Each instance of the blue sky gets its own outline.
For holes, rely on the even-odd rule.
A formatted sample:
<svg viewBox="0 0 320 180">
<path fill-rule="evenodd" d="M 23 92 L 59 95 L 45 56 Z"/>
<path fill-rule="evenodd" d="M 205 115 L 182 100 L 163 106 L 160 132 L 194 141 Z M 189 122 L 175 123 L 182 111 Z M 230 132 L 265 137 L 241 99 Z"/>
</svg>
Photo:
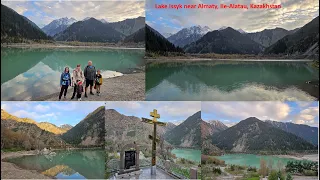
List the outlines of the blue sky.
<svg viewBox="0 0 320 180">
<path fill-rule="evenodd" d="M 114 109 L 120 113 L 129 116 L 135 116 L 140 118 L 142 117 L 151 118 L 149 115 L 152 110 L 156 108 L 160 117 L 159 121 L 166 122 L 171 122 L 175 124 L 178 124 L 185 120 L 190 116 L 197 112 L 201 110 L 201 102 L 197 102 L 179 101 L 175 102 L 157 101 L 159 102 L 153 101 L 128 102 L 119 101 L 117 102 L 106 102 L 106 109 Z"/>
<path fill-rule="evenodd" d="M 244 102 L 201 102 L 202 115 L 202 119 L 206 121 L 211 120 L 219 120 L 226 124 L 227 126 L 231 126 L 242 120 L 243 120 L 249 117 L 256 117 L 261 120 L 271 120 L 283 122 L 290 122 L 298 124 L 304 124 L 319 127 L 319 109 L 318 102 L 263 102 L 248 101 Z"/>
<path fill-rule="evenodd" d="M 174 33 L 183 28 L 195 25 L 207 26 L 214 30 L 218 29 L 223 26 L 229 26 L 235 29 L 242 29 L 247 32 L 254 32 L 272 28 L 281 27 L 289 30 L 301 27 L 317 16 L 319 16 L 319 1 L 315 0 L 272 0 L 274 1 L 266 0 L 183 0 L 185 1 L 177 0 L 148 0 L 146 3 L 146 23 L 161 33 Z M 260 10 L 252 9 L 220 9 L 216 10 L 210 9 L 158 9 L 154 8 L 156 4 L 219 4 L 221 3 L 228 4 L 233 3 L 238 4 L 245 4 L 249 5 L 250 3 L 259 4 L 266 3 L 279 4 L 283 5 L 281 9 L 258 9 Z"/>
<path fill-rule="evenodd" d="M 130 18 L 135 18 L 141 16 L 145 17 L 145 2 L 142 0 L 110 1 L 112 0 L 99 1 L 95 0 L 91 1 L 77 0 L 70 1 L 60 0 L 61 1 L 53 0 L 42 0 L 32 1 L 28 0 L 22 1 L 17 1 L 8 0 L 0 2 L 3 4 L 11 8 L 21 15 L 25 16 L 29 19 L 35 23 L 40 27 L 42 27 L 47 24 L 56 19 L 66 17 L 70 18 L 72 17 L 78 20 L 82 20 L 87 17 L 93 17 L 97 19 L 104 19 L 110 22 L 114 22 L 119 21 Z"/>
<path fill-rule="evenodd" d="M 58 126 L 65 124 L 69 124 L 74 126 L 82 120 L 87 115 L 92 112 L 97 108 L 104 105 L 104 102 L 33 102 L 5 101 L 1 101 L 1 109 L 3 109 L 9 113 L 18 117 L 23 118 L 30 118 L 38 122 L 49 122 Z"/>
</svg>

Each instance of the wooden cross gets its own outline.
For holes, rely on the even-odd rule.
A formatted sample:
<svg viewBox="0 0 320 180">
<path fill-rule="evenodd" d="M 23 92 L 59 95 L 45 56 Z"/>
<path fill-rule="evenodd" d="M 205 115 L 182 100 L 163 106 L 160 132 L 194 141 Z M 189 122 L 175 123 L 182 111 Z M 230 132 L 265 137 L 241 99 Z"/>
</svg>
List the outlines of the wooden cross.
<svg viewBox="0 0 320 180">
<path fill-rule="evenodd" d="M 142 122 L 148 123 L 149 124 L 153 124 L 154 126 L 154 128 L 153 135 L 149 135 L 149 139 L 152 139 L 152 165 L 151 174 L 155 174 L 155 170 L 153 169 L 156 165 L 156 143 L 160 141 L 158 137 L 157 139 L 157 133 L 156 129 L 157 125 L 162 126 L 166 126 L 166 123 L 157 121 L 158 118 L 160 118 L 160 114 L 158 114 L 156 109 L 154 109 L 153 112 L 150 112 L 150 116 L 154 118 L 152 119 L 142 118 Z"/>
</svg>

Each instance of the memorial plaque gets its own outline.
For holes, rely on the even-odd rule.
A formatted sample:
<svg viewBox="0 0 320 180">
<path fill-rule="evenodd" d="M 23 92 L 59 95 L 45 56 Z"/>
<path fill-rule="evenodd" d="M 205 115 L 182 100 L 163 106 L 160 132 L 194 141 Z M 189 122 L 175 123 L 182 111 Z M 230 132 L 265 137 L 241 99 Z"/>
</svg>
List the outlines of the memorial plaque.
<svg viewBox="0 0 320 180">
<path fill-rule="evenodd" d="M 136 151 L 132 150 L 133 151 L 125 151 L 125 169 L 130 169 L 131 167 L 136 165 L 135 163 L 135 159 Z"/>
</svg>

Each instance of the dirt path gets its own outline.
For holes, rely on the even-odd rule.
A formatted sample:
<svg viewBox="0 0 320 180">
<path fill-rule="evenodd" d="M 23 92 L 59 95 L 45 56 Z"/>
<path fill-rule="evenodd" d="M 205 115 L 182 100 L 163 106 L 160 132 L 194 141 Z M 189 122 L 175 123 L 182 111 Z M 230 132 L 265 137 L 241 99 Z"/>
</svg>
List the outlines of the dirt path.
<svg viewBox="0 0 320 180">
<path fill-rule="evenodd" d="M 11 163 L 7 162 L 3 162 L 3 159 L 8 158 L 18 157 L 22 156 L 31 155 L 35 155 L 35 152 L 33 151 L 22 151 L 20 152 L 9 152 L 1 153 L 1 179 L 52 179 L 52 178 L 39 173 L 39 172 L 34 171 L 30 170 L 26 170 L 22 169 Z"/>
<path fill-rule="evenodd" d="M 101 88 L 101 92 L 100 96 L 97 96 L 95 91 L 93 88 L 94 95 L 90 95 L 88 92 L 88 98 L 84 98 L 84 92 L 82 95 L 82 101 L 143 101 L 145 98 L 145 73 L 134 73 L 132 74 L 125 74 L 122 76 L 111 78 L 103 79 L 103 84 Z M 44 97 L 33 100 L 36 101 L 58 101 L 58 92 Z M 66 100 L 62 98 L 62 101 L 70 101 L 73 92 L 73 88 L 69 87 Z M 76 97 L 75 99 L 72 101 L 76 101 Z"/>
</svg>

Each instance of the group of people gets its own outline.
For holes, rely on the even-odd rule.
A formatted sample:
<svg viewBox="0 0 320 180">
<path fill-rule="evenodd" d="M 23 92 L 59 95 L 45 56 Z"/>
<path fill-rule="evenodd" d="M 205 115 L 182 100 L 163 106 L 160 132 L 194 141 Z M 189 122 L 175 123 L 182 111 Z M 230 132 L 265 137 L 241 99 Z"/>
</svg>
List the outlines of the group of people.
<svg viewBox="0 0 320 180">
<path fill-rule="evenodd" d="M 59 95 L 59 100 L 60 102 L 61 98 L 63 94 L 65 100 L 66 98 L 67 91 L 69 87 L 70 86 L 74 87 L 73 96 L 72 94 L 71 100 L 75 98 L 75 95 L 78 101 L 81 101 L 81 97 L 83 92 L 83 89 L 85 89 L 85 96 L 87 99 L 87 90 L 90 85 L 90 95 L 94 95 L 93 90 L 93 88 L 96 89 L 96 92 L 99 97 L 102 83 L 102 77 L 101 72 L 100 70 L 96 70 L 95 66 L 92 65 L 92 61 L 88 61 L 88 65 L 84 68 L 84 71 L 81 70 L 81 66 L 79 63 L 75 68 L 72 73 L 72 78 L 69 71 L 69 67 L 65 67 L 64 72 L 62 72 L 60 79 L 60 87 L 61 89 Z M 83 83 L 85 83 L 85 88 L 83 88 Z"/>
</svg>

